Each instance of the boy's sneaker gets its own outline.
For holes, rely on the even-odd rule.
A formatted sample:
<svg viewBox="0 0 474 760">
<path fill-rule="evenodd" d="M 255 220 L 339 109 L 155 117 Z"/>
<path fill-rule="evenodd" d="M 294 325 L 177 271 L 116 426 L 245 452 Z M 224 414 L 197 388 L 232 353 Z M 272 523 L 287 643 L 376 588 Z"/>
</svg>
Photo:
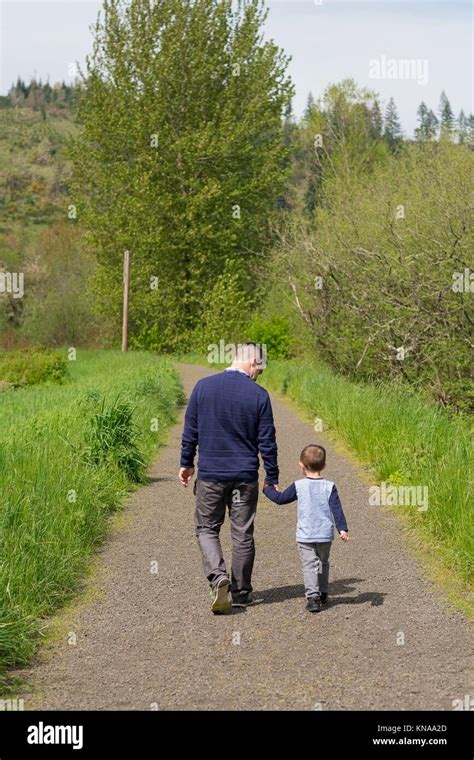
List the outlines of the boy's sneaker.
<svg viewBox="0 0 474 760">
<path fill-rule="evenodd" d="M 306 608 L 309 612 L 314 613 L 320 612 L 321 610 L 321 601 L 319 597 L 310 597 L 308 600 Z"/>
<path fill-rule="evenodd" d="M 230 593 L 230 578 L 222 577 L 210 591 L 211 599 L 211 611 L 215 614 L 222 614 L 230 610 L 232 605 Z"/>
<path fill-rule="evenodd" d="M 322 592 L 320 596 L 321 602 L 323 604 L 327 604 L 328 602 L 328 593 L 326 592 Z"/>
<path fill-rule="evenodd" d="M 251 592 L 247 592 L 249 593 L 243 594 L 233 598 L 232 603 L 232 607 L 246 607 L 252 604 L 254 600 Z"/>
</svg>

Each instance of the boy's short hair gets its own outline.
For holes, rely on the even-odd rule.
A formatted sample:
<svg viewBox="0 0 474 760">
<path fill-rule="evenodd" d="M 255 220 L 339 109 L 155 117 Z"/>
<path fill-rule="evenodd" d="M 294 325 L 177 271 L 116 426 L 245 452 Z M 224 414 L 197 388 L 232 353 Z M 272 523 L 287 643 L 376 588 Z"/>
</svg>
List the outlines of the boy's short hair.
<svg viewBox="0 0 474 760">
<path fill-rule="evenodd" d="M 300 456 L 300 461 L 308 471 L 320 471 L 324 468 L 326 461 L 326 451 L 324 447 L 314 444 L 310 444 L 303 449 Z"/>
</svg>

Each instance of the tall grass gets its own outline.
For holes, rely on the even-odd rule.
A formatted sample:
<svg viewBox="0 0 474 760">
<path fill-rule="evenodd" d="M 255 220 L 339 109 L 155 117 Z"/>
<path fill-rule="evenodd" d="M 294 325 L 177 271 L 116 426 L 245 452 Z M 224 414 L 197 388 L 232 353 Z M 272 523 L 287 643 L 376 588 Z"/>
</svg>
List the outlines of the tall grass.
<svg viewBox="0 0 474 760">
<path fill-rule="evenodd" d="M 25 663 L 32 655 L 45 618 L 71 596 L 86 568 L 92 550 L 104 537 L 108 515 L 119 507 L 133 483 L 142 481 L 145 466 L 164 437 L 167 428 L 175 419 L 178 404 L 183 400 L 181 386 L 175 370 L 165 361 L 147 353 L 79 352 L 75 362 L 70 362 L 68 378 L 63 386 L 40 385 L 0 393 L 0 666 Z"/>
<path fill-rule="evenodd" d="M 472 528 L 473 524 L 472 481 L 472 436 L 466 420 L 452 416 L 442 409 L 430 404 L 413 392 L 397 387 L 355 383 L 313 363 L 293 360 L 271 362 L 262 376 L 262 383 L 271 389 L 286 394 L 314 417 L 322 420 L 323 430 L 333 431 L 366 463 L 370 464 L 378 481 L 390 484 L 428 487 L 428 508 L 426 512 L 418 511 L 416 506 L 396 507 L 407 512 L 414 526 L 464 580 L 472 580 L 474 550 Z"/>
</svg>

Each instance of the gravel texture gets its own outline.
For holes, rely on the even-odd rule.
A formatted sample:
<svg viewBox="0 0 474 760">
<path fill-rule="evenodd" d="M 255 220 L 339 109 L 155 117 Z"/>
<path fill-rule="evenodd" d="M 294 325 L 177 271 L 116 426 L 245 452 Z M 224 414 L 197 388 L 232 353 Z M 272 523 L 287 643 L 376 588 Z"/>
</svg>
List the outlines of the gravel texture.
<svg viewBox="0 0 474 760">
<path fill-rule="evenodd" d="M 78 639 L 73 647 L 65 635 L 37 658 L 36 664 L 21 673 L 32 685 L 31 694 L 24 694 L 26 709 L 264 710 L 367 709 L 388 710 L 453 709 L 453 700 L 474 694 L 470 657 L 473 647 L 469 624 L 461 613 L 448 608 L 430 582 L 423 579 L 416 559 L 405 549 L 403 533 L 394 517 L 368 505 L 368 487 L 354 466 L 281 401 L 273 398 L 280 458 L 282 488 L 299 476 L 298 455 L 302 447 L 316 438 L 328 448 L 327 476 L 336 482 L 349 524 L 350 542 L 346 545 L 337 537 L 331 553 L 330 606 L 318 615 L 307 614 L 295 541 L 295 504 L 277 508 L 261 494 L 257 511 L 256 530 L 257 556 L 254 574 L 255 606 L 223 616 L 212 616 L 194 530 L 192 488 L 182 489 L 177 480 L 182 420 L 170 433 L 169 442 L 149 472 L 153 481 L 130 497 L 123 520 L 113 525 L 97 557 L 99 570 L 89 582 L 100 590 L 73 608 L 73 627 Z M 210 371 L 195 365 L 179 366 L 187 395 L 196 381 Z M 223 545 L 230 565 L 229 520 L 223 527 Z M 152 573 L 152 562 L 158 562 L 158 573 Z"/>
</svg>

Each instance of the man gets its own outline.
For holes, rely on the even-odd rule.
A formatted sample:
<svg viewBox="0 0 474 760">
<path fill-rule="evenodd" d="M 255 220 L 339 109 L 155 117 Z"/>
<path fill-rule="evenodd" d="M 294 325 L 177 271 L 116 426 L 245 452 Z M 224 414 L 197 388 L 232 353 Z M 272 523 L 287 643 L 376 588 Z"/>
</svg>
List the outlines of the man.
<svg viewBox="0 0 474 760">
<path fill-rule="evenodd" d="M 204 572 L 211 587 L 211 609 L 214 614 L 225 613 L 232 605 L 244 607 L 252 603 L 252 589 L 251 578 L 255 556 L 254 525 L 258 495 L 259 452 L 263 460 L 268 484 L 278 485 L 277 449 L 272 409 L 268 392 L 255 382 L 263 370 L 263 357 L 259 346 L 253 343 L 238 345 L 233 365 L 222 372 L 200 380 L 193 389 L 186 412 L 182 443 L 179 479 L 183 486 L 187 486 L 194 473 L 195 447 L 199 447 L 198 477 L 194 487 L 196 498 L 196 532 L 202 556 Z M 219 536 L 220 530 L 228 507 L 231 524 L 232 554 L 231 581 L 227 572 Z"/>
</svg>

